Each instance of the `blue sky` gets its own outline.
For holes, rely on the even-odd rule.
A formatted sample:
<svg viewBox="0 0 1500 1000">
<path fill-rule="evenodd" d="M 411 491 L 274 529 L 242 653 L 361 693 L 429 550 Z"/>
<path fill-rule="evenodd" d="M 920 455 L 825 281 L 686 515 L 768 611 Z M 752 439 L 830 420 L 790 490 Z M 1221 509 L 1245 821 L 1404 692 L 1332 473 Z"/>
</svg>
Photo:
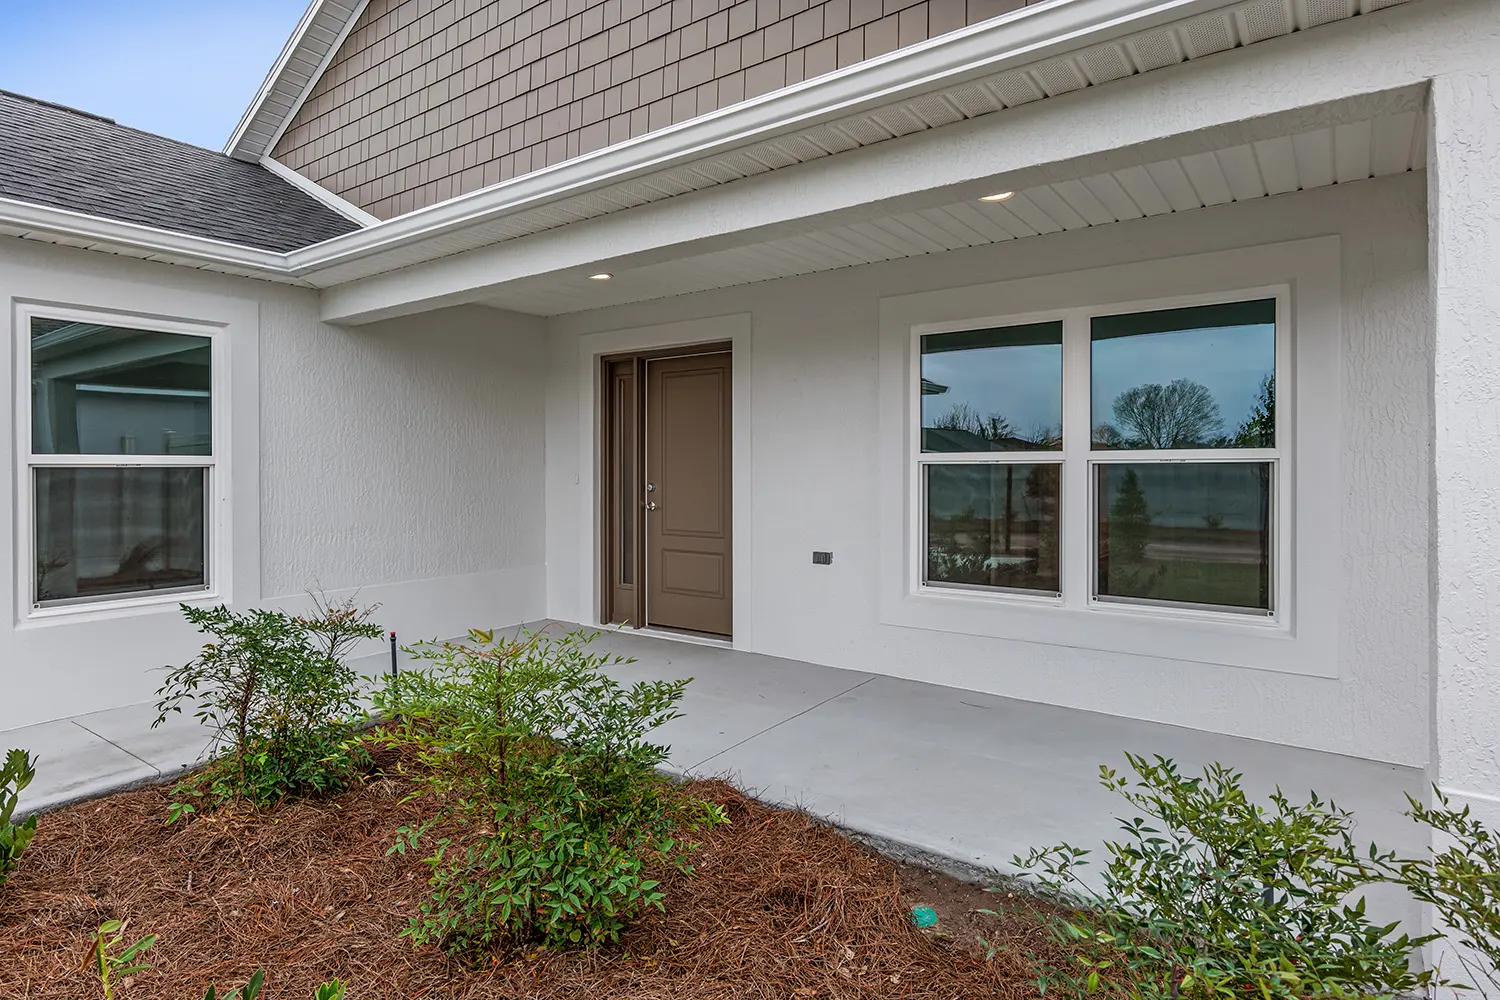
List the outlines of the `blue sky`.
<svg viewBox="0 0 1500 1000">
<path fill-rule="evenodd" d="M 0 0 L 0 88 L 68 105 L 113 118 L 121 123 L 213 149 L 221 148 L 302 15 L 305 0 Z"/>
<path fill-rule="evenodd" d="M 1231 434 L 1255 408 L 1263 378 L 1274 370 L 1274 324 L 1119 337 L 1091 344 L 1092 422 L 1112 421 L 1111 403 L 1124 390 L 1146 383 L 1167 383 L 1182 377 L 1206 385 L 1221 410 L 1224 431 Z M 983 417 L 1000 412 L 1023 436 L 1036 428 L 1057 428 L 1062 422 L 1062 349 L 1059 344 L 944 352 L 922 357 L 922 376 L 949 387 L 947 393 L 922 397 L 924 421 L 939 418 L 955 404 L 966 404 Z"/>
</svg>

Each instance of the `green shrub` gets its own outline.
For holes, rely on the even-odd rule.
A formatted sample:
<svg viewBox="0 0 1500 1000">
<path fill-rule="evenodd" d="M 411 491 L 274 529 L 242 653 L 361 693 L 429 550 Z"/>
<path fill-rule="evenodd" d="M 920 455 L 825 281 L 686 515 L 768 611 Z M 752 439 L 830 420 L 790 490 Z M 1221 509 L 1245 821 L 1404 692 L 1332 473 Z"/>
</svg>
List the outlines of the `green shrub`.
<svg viewBox="0 0 1500 1000">
<path fill-rule="evenodd" d="M 317 612 L 309 618 L 258 609 L 239 614 L 222 605 L 208 608 L 181 607 L 187 620 L 214 638 L 192 662 L 170 669 L 159 695 L 157 726 L 186 703 L 195 706 L 194 716 L 211 731 L 211 749 L 220 756 L 177 786 L 172 819 L 195 809 L 188 800 L 206 798 L 213 806 L 241 798 L 261 807 L 293 794 L 321 794 L 344 789 L 363 761 L 361 749 L 349 739 L 365 715 L 359 702 L 360 680 L 344 659 L 359 640 L 381 637 L 383 629 L 369 621 L 375 608 L 359 608 L 351 601 L 328 603 L 316 598 Z"/>
<path fill-rule="evenodd" d="M 681 839 L 681 832 L 724 821 L 719 807 L 685 797 L 654 769 L 666 759 L 667 748 L 648 741 L 648 734 L 673 718 L 687 681 L 618 684 L 602 670 L 624 660 L 586 650 L 595 634 L 576 632 L 559 637 L 527 632 L 512 640 L 475 630 L 464 643 L 422 643 L 407 651 L 429 666 L 403 674 L 376 699 L 385 715 L 398 721 L 370 739 L 411 750 L 417 765 L 412 772 L 438 808 L 424 824 L 401 829 L 391 852 L 405 853 L 428 841 L 431 896 L 406 932 L 415 944 L 438 943 L 454 954 L 484 950 L 504 941 L 534 941 L 561 947 L 614 941 L 632 919 L 648 908 L 663 908 L 662 891 L 649 872 L 664 864 L 688 871 L 687 857 L 695 845 Z"/>
<path fill-rule="evenodd" d="M 1427 807 L 1408 795 L 1410 817 L 1443 835 L 1446 845 L 1442 849 L 1430 848 L 1427 858 L 1393 860 L 1385 865 L 1383 873 L 1389 881 L 1405 886 L 1417 900 L 1432 905 L 1456 944 L 1472 953 L 1454 952 L 1473 987 L 1485 996 L 1500 997 L 1500 839 L 1470 814 L 1470 809 L 1454 810 L 1445 794 L 1434 787 L 1436 806 Z"/>
<path fill-rule="evenodd" d="M 1079 904 L 1064 917 L 1047 918 L 1066 959 L 1039 960 L 1039 984 L 1045 989 L 1075 997 L 1099 993 L 1142 998 L 1286 998 L 1390 996 L 1420 991 L 1434 984 L 1433 976 L 1408 966 L 1413 952 L 1430 939 L 1395 934 L 1396 925 L 1378 926 L 1367 916 L 1363 896 L 1350 903 L 1356 890 L 1371 881 L 1370 864 L 1391 860 L 1371 846 L 1363 856 L 1350 839 L 1351 814 L 1314 796 L 1297 806 L 1277 790 L 1266 807 L 1247 800 L 1239 774 L 1215 763 L 1199 777 L 1182 776 L 1171 760 L 1127 755 L 1137 782 L 1101 767 L 1101 783 L 1146 815 L 1119 822 L 1124 838 L 1106 845 L 1109 858 L 1096 891 L 1078 873 L 1088 852 L 1066 845 L 1035 850 L 1016 864 L 1039 877 L 1043 885 Z"/>
<path fill-rule="evenodd" d="M 0 770 L 0 884 L 4 883 L 35 834 L 37 819 L 33 814 L 17 825 L 12 819 L 19 802 L 19 794 L 34 780 L 35 770 L 33 760 L 24 749 L 10 749 Z"/>
</svg>

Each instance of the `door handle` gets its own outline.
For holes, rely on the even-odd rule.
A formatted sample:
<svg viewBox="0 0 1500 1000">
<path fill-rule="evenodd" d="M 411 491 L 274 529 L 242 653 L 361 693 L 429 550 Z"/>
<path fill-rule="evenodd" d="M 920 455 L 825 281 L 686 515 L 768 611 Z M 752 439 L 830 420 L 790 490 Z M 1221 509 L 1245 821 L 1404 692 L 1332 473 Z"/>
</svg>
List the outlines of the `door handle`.
<svg viewBox="0 0 1500 1000">
<path fill-rule="evenodd" d="M 646 501 L 643 505 L 648 512 L 656 510 L 658 505 L 657 505 L 655 501 Z"/>
</svg>

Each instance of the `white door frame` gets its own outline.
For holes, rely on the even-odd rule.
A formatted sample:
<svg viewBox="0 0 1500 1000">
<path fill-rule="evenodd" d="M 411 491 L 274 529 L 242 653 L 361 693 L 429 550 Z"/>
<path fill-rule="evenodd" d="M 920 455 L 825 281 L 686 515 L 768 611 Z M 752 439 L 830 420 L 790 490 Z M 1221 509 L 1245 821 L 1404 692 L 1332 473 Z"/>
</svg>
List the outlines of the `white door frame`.
<svg viewBox="0 0 1500 1000">
<path fill-rule="evenodd" d="M 694 345 L 730 342 L 732 358 L 732 526 L 733 648 L 751 650 L 752 546 L 752 356 L 752 314 L 739 313 L 718 317 L 589 334 L 579 338 L 578 369 L 579 400 L 578 537 L 589 541 L 580 547 L 579 582 L 583 589 L 577 606 L 589 610 L 591 624 L 603 623 L 602 590 L 603 543 L 598 479 L 604 444 L 601 436 L 602 358 L 609 355 Z"/>
</svg>

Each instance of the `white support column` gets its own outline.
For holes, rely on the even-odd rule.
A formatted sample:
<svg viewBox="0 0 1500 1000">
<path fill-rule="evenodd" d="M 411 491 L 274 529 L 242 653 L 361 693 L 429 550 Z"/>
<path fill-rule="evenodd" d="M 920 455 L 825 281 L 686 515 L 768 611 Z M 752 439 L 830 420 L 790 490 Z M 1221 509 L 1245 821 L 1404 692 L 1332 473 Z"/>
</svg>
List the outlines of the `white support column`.
<svg viewBox="0 0 1500 1000">
<path fill-rule="evenodd" d="M 1460 806 L 1467 804 L 1494 829 L 1500 829 L 1500 71 L 1474 71 L 1437 77 L 1432 84 L 1429 159 L 1429 243 L 1430 291 L 1435 323 L 1434 395 L 1434 655 L 1432 665 L 1431 779 Z M 1435 957 L 1447 974 L 1462 978 L 1462 969 L 1440 949 Z"/>
</svg>

